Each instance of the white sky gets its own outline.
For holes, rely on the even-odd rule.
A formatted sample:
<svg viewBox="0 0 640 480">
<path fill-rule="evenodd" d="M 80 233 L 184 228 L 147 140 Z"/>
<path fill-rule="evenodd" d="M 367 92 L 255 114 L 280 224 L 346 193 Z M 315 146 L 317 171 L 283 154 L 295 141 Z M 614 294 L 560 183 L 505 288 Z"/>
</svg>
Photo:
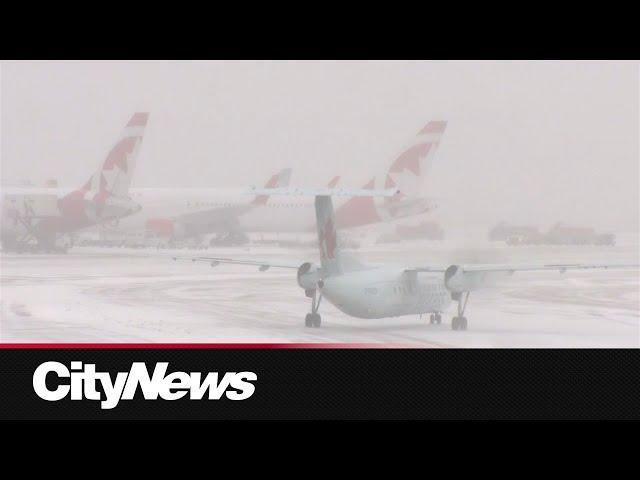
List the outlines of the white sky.
<svg viewBox="0 0 640 480">
<path fill-rule="evenodd" d="M 629 231 L 639 229 L 639 62 L 570 62 L 550 61 L 496 62 L 462 61 L 416 61 L 156 62 L 13 61 L 1 63 L 1 171 L 3 183 L 29 179 L 38 184 L 55 177 L 62 186 L 79 186 L 94 171 L 134 110 L 149 110 L 151 114 L 133 186 L 193 187 L 240 186 L 264 182 L 273 172 L 287 165 L 294 168 L 292 184 L 323 185 L 335 174 L 342 174 L 344 186 L 358 186 L 385 167 L 415 133 L 431 118 L 450 121 L 429 180 L 429 194 L 440 199 L 440 214 L 466 222 L 492 222 L 503 219 L 547 226 L 558 220 Z"/>
</svg>

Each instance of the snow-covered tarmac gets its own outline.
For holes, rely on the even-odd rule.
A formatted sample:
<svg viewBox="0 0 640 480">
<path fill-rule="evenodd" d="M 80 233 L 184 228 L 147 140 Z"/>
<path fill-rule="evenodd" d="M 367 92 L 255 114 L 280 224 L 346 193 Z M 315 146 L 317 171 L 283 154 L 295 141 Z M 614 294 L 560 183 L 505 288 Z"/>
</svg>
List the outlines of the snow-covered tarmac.
<svg viewBox="0 0 640 480">
<path fill-rule="evenodd" d="M 429 325 L 428 318 L 404 317 L 369 321 L 349 317 L 325 301 L 322 306 L 323 326 L 319 329 L 304 328 L 303 320 L 310 303 L 296 283 L 294 271 L 258 271 L 250 267 L 225 265 L 213 269 L 206 264 L 171 261 L 169 252 L 77 248 L 67 255 L 4 255 L 0 256 L 2 313 L 0 327 L 0 342 L 343 342 L 356 343 L 370 342 L 421 347 L 640 347 L 640 271 L 622 270 L 557 273 L 553 272 L 519 273 L 490 288 L 472 293 L 467 311 L 469 331 L 452 331 L 449 324 L 455 305 L 445 312 L 442 325 Z M 357 252 L 366 260 L 410 265 L 477 261 L 485 263 L 609 262 L 638 262 L 638 246 L 604 247 L 508 247 L 487 244 L 473 250 L 444 248 L 436 243 L 370 247 Z M 253 258 L 315 260 L 318 254 L 313 250 L 284 250 L 272 246 L 215 250 L 208 254 Z M 199 255 L 185 250 L 181 255 Z"/>
</svg>

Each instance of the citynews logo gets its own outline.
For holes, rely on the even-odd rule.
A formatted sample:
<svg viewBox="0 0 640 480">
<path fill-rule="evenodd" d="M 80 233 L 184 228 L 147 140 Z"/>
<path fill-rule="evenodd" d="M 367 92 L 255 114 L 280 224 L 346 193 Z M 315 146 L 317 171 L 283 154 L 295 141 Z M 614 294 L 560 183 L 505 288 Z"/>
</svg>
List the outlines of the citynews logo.
<svg viewBox="0 0 640 480">
<path fill-rule="evenodd" d="M 206 393 L 209 400 L 219 400 L 224 394 L 230 400 L 244 400 L 252 396 L 256 388 L 251 382 L 257 381 L 257 375 L 252 372 L 225 372 L 221 378 L 219 372 L 210 372 L 202 379 L 202 372 L 174 372 L 167 374 L 168 362 L 157 362 L 151 377 L 144 362 L 134 362 L 128 372 L 118 372 L 113 380 L 109 372 L 96 372 L 95 364 L 84 364 L 79 361 L 72 361 L 70 369 L 60 362 L 50 361 L 40 365 L 33 374 L 33 387 L 36 394 L 41 398 L 48 401 L 59 401 L 71 394 L 71 400 L 89 400 L 100 401 L 101 409 L 114 409 L 120 401 L 133 399 L 139 386 L 146 401 L 160 398 L 169 401 L 181 399 L 188 394 L 190 400 L 202 400 Z M 47 386 L 47 378 L 49 374 L 57 376 L 56 380 Z M 102 393 L 97 388 L 98 384 L 102 387 Z"/>
</svg>

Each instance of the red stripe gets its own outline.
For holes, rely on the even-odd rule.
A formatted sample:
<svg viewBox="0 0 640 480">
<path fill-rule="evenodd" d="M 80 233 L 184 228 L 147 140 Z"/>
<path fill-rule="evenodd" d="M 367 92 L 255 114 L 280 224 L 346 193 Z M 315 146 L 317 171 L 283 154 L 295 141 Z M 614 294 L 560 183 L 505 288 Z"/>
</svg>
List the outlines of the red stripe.
<svg viewBox="0 0 640 480">
<path fill-rule="evenodd" d="M 418 134 L 433 133 L 442 133 L 446 130 L 447 123 L 446 121 L 430 121 Z"/>
<path fill-rule="evenodd" d="M 340 176 L 335 176 L 329 183 L 327 186 L 329 188 L 334 188 L 338 183 L 340 179 Z"/>
<path fill-rule="evenodd" d="M 436 347 L 440 345 L 430 343 L 414 344 L 374 343 L 0 343 L 0 349 L 364 349 L 397 348 L 413 348 Z"/>
<path fill-rule="evenodd" d="M 270 195 L 257 195 L 252 202 L 253 205 L 266 205 Z M 266 183 L 264 188 L 273 188 L 277 186 L 277 182 L 279 178 L 279 174 L 275 174 Z"/>
<path fill-rule="evenodd" d="M 142 112 L 138 112 L 133 115 L 127 125 L 128 127 L 139 126 L 146 126 L 149 114 L 150 113 Z"/>
</svg>

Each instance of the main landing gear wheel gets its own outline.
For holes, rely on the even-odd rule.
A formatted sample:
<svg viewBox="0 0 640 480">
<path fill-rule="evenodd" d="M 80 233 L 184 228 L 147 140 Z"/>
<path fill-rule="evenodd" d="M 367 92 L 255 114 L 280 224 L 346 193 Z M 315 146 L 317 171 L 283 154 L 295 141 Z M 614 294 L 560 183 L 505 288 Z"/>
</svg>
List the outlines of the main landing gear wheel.
<svg viewBox="0 0 640 480">
<path fill-rule="evenodd" d="M 305 327 L 310 327 L 319 328 L 321 325 L 321 317 L 319 314 L 315 313 L 310 313 L 306 315 L 305 320 Z"/>
<path fill-rule="evenodd" d="M 462 316 L 463 317 L 456 317 L 458 316 L 452 318 L 452 329 L 455 330 L 467 330 L 467 321 L 466 317 Z"/>
<path fill-rule="evenodd" d="M 457 308 L 458 315 L 452 318 L 451 326 L 452 330 L 460 331 L 461 330 L 467 330 L 468 323 L 466 318 L 464 315 L 470 292 L 465 292 L 457 295 L 459 296 L 456 299 L 458 303 Z M 464 300 L 461 298 L 464 294 Z"/>
<path fill-rule="evenodd" d="M 439 313 L 435 313 L 430 315 L 430 324 L 441 324 L 442 320 L 442 318 L 440 314 Z"/>
<path fill-rule="evenodd" d="M 317 313 L 322 299 L 322 294 L 317 295 L 317 289 L 314 289 L 312 296 L 312 312 L 307 314 L 305 317 L 305 327 L 310 328 L 319 328 L 321 325 L 321 316 Z"/>
</svg>

